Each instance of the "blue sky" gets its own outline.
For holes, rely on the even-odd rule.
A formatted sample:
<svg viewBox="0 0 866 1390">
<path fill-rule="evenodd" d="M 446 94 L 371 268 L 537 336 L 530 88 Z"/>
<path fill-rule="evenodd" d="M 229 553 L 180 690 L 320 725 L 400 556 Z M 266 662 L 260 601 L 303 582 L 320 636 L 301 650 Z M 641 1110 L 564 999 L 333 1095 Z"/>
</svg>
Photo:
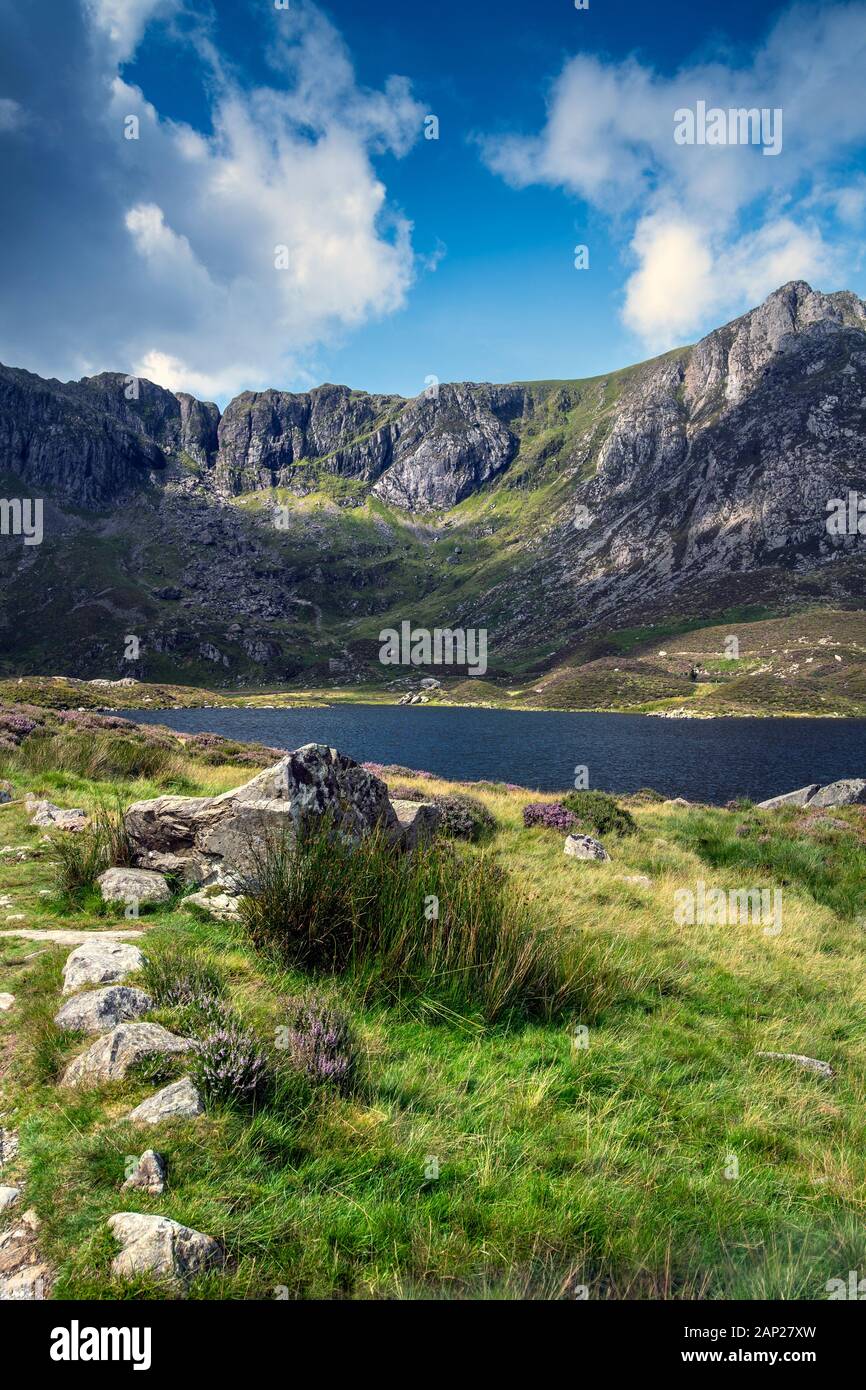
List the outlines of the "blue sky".
<svg viewBox="0 0 866 1390">
<path fill-rule="evenodd" d="M 0 230 L 0 361 L 63 378 L 109 369 L 135 373 L 223 402 L 238 390 L 269 385 L 300 391 L 327 379 L 370 390 L 416 394 L 428 378 L 502 380 L 591 376 L 688 341 L 747 308 L 788 278 L 864 293 L 866 5 L 779 5 L 730 0 L 711 18 L 690 0 L 592 0 L 584 12 L 570 0 L 467 0 L 415 6 L 388 0 L 320 5 L 294 0 L 281 10 L 270 0 L 0 0 L 0 172 L 12 211 Z M 784 112 L 784 143 L 778 158 L 753 147 L 679 148 L 673 140 L 674 110 L 701 100 L 718 107 L 759 106 Z M 577 244 L 589 246 L 589 270 L 573 267 Z M 439 118 L 439 140 L 423 138 L 428 115 Z"/>
</svg>

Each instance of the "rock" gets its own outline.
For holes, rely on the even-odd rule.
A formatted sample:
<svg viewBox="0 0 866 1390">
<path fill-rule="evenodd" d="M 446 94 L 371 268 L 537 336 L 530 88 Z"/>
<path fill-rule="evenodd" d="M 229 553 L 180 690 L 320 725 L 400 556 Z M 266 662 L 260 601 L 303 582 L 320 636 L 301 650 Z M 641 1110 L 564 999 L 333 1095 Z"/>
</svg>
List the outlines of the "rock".
<svg viewBox="0 0 866 1390">
<path fill-rule="evenodd" d="M 17 1157 L 19 1150 L 19 1139 L 16 1131 L 0 1127 L 0 1168 L 10 1163 Z"/>
<path fill-rule="evenodd" d="M 114 867 L 104 871 L 97 880 L 103 899 L 108 902 L 121 902 L 127 904 L 164 903 L 170 901 L 171 893 L 165 877 L 160 873 L 144 869 Z"/>
<path fill-rule="evenodd" d="M 812 807 L 828 808 L 847 805 L 866 803 L 866 779 L 842 779 L 833 783 L 823 786 L 815 795 L 808 804 Z"/>
<path fill-rule="evenodd" d="M 292 836 L 303 821 L 329 813 L 333 818 L 336 831 L 353 842 L 378 826 L 389 829 L 397 824 L 384 782 L 348 757 L 322 744 L 308 744 L 294 751 L 240 787 L 213 798 L 165 796 L 131 805 L 124 820 L 139 865 L 153 864 L 152 855 L 170 854 L 187 862 L 186 880 L 236 888 L 253 871 L 255 851 L 264 845 L 268 833 L 286 831 Z"/>
<path fill-rule="evenodd" d="M 219 920 L 238 921 L 240 916 L 240 897 L 222 890 L 219 885 L 212 885 L 182 899 L 180 906 L 185 909 L 191 908 L 200 908 Z"/>
<path fill-rule="evenodd" d="M 108 1226 L 123 1248 L 112 1262 L 112 1272 L 122 1278 L 149 1274 L 183 1283 L 190 1277 L 224 1261 L 224 1254 L 218 1242 L 210 1237 L 163 1216 L 134 1213 L 118 1213 L 109 1218 Z"/>
<path fill-rule="evenodd" d="M 678 797 L 666 800 L 662 803 L 667 806 L 689 806 L 690 804 L 687 800 L 681 797 Z"/>
<path fill-rule="evenodd" d="M 135 1064 L 147 1057 L 155 1055 L 186 1053 L 196 1047 L 194 1040 L 176 1036 L 156 1023 L 132 1023 L 119 1025 L 95 1042 L 67 1066 L 59 1084 L 64 1088 L 89 1087 L 123 1079 Z"/>
<path fill-rule="evenodd" d="M 11 802 L 14 798 L 14 790 L 9 782 L 4 780 L 0 780 L 0 804 Z"/>
<path fill-rule="evenodd" d="M 12 993 L 0 993 L 0 1012 L 5 1012 L 10 1010 L 14 1004 L 15 1000 L 15 997 Z"/>
<path fill-rule="evenodd" d="M 17 1187 L 7 1186 L 0 1186 L 0 1214 L 17 1203 L 20 1197 L 21 1189 Z"/>
<path fill-rule="evenodd" d="M 115 942 L 141 938 L 145 933 L 139 928 L 104 931 L 73 930 L 69 929 L 50 930 L 14 928 L 7 930 L 0 930 L 0 938 L 13 937 L 69 946 L 82 945 L 90 945 L 101 940 Z"/>
<path fill-rule="evenodd" d="M 828 785 L 812 784 L 789 793 L 773 797 L 758 803 L 759 809 L 774 809 L 781 806 L 789 805 L 813 808 L 823 808 L 866 803 L 866 779 L 842 779 Z"/>
<path fill-rule="evenodd" d="M 602 845 L 592 837 L 583 835 L 570 835 L 565 839 L 564 853 L 569 856 L 584 860 L 608 861 L 610 856 Z"/>
<path fill-rule="evenodd" d="M 63 995 L 74 994 L 87 984 L 107 984 L 119 982 L 131 973 L 141 969 L 144 964 L 144 957 L 138 947 L 115 940 L 101 940 L 81 944 L 70 954 L 63 968 Z"/>
<path fill-rule="evenodd" d="M 27 920 L 26 915 L 27 914 L 19 913 L 8 915 L 5 919 L 6 923 L 22 922 Z"/>
<path fill-rule="evenodd" d="M 828 1063 L 800 1054 L 765 1051 L 760 1051 L 756 1054 L 759 1058 L 790 1061 L 806 1069 L 811 1070 L 828 1079 L 833 1079 L 835 1075 L 833 1068 Z"/>
<path fill-rule="evenodd" d="M 58 1028 L 89 1033 L 103 1033 L 109 1031 L 121 1023 L 135 1020 L 154 1007 L 154 1000 L 141 990 L 121 985 L 114 985 L 76 995 L 68 1000 L 55 1016 L 54 1023 Z"/>
<path fill-rule="evenodd" d="M 820 784 L 810 784 L 806 786 L 791 792 L 773 797 L 758 803 L 759 809 L 774 809 L 783 805 L 804 806 L 808 804 L 820 789 Z"/>
<path fill-rule="evenodd" d="M 395 843 L 406 849 L 411 849 L 434 838 L 442 816 L 441 808 L 432 802 L 419 802 L 398 799 L 391 802 L 397 819 L 397 825 L 391 832 Z"/>
<path fill-rule="evenodd" d="M 618 875 L 619 881 L 635 884 L 644 887 L 649 887 L 653 884 L 650 876 L 639 874 L 633 874 L 631 875 Z"/>
<path fill-rule="evenodd" d="M 39 1228 L 39 1221 L 35 1211 L 29 1210 L 20 1217 L 19 1223 L 0 1234 L 0 1301 L 39 1301 L 48 1297 L 53 1272 L 40 1258 L 36 1242 L 36 1234 Z"/>
<path fill-rule="evenodd" d="M 202 1114 L 204 1109 L 200 1096 L 190 1077 L 184 1077 L 148 1097 L 126 1117 L 132 1123 L 155 1124 L 175 1118 L 192 1117 Z"/>
<path fill-rule="evenodd" d="M 49 827 L 56 830 L 81 831 L 88 825 L 89 819 L 83 809 L 63 809 L 46 800 L 40 800 L 29 796 L 25 798 L 31 824 L 38 827 Z"/>
<path fill-rule="evenodd" d="M 140 1189 L 151 1195 L 161 1195 L 165 1188 L 167 1173 L 167 1165 L 164 1156 L 149 1148 L 140 1157 L 132 1174 L 122 1185 L 121 1190 L 130 1189 Z"/>
</svg>

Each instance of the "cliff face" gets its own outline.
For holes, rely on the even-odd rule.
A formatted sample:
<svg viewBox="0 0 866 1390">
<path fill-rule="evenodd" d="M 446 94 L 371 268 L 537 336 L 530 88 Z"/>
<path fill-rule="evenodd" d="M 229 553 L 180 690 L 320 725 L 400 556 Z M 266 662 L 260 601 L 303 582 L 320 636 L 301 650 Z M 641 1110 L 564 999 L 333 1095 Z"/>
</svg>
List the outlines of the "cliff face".
<svg viewBox="0 0 866 1390">
<path fill-rule="evenodd" d="M 409 609 L 422 596 L 449 624 L 487 624 L 500 651 L 521 653 L 594 626 L 608 627 L 696 607 L 710 615 L 731 603 L 800 600 L 810 592 L 858 602 L 864 538 L 826 533 L 827 502 L 854 489 L 866 497 L 866 305 L 848 291 L 825 296 L 796 281 L 692 347 L 591 382 L 440 385 L 411 400 L 328 385 L 299 395 L 275 390 L 239 395 L 220 416 L 217 406 L 112 372 L 66 384 L 0 367 L 0 473 L 47 502 L 51 545 L 28 548 L 0 538 L 0 640 L 14 660 L 23 606 L 50 600 L 52 625 L 101 602 L 101 622 L 128 630 L 137 612 L 169 669 L 181 669 L 191 653 L 230 672 L 247 661 L 272 679 L 312 659 L 341 661 L 356 632 Z M 300 511 L 278 531 L 268 490 L 330 497 L 319 521 Z M 88 639 L 84 662 L 98 665 L 112 645 Z M 389 521 L 362 504 L 369 494 L 390 506 Z M 87 574 L 75 546 L 82 527 L 88 534 Z M 234 505 L 241 494 L 259 494 L 259 506 Z M 38 658 L 56 666 L 50 638 Z M 81 619 L 78 651 L 93 618 Z"/>
</svg>

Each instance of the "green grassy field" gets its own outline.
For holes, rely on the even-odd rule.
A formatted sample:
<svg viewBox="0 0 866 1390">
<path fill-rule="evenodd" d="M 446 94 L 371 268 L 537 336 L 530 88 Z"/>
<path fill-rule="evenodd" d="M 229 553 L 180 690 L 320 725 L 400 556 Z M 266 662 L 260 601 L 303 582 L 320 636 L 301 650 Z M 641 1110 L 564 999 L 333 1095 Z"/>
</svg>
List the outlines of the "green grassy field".
<svg viewBox="0 0 866 1390">
<path fill-rule="evenodd" d="M 0 936 L 0 985 L 17 999 L 0 1021 L 0 1112 L 21 1131 L 20 1157 L 2 1180 L 25 1182 L 26 1202 L 41 1216 L 40 1251 L 55 1271 L 54 1298 L 153 1298 L 174 1296 L 151 1282 L 113 1280 L 107 1216 L 122 1209 L 161 1212 L 225 1242 L 227 1267 L 192 1281 L 190 1298 L 461 1298 L 823 1298 L 826 1282 L 862 1265 L 866 1160 L 864 1156 L 866 817 L 857 807 L 830 814 L 681 807 L 638 798 L 628 801 L 638 833 L 604 837 L 612 861 L 588 864 L 564 857 L 560 832 L 523 828 L 522 807 L 539 796 L 484 783 L 468 789 L 400 773 L 394 781 L 423 795 L 472 790 L 497 820 L 491 840 L 458 851 L 498 865 L 572 980 L 567 1006 L 544 1018 L 516 1012 L 491 1024 L 473 1003 L 446 1003 L 434 977 L 402 992 L 371 990 L 369 970 L 315 974 L 257 950 L 242 926 L 213 922 L 172 903 L 142 915 L 144 953 L 169 973 L 190 952 L 221 979 L 232 1008 L 268 1051 L 286 1019 L 287 1000 L 315 990 L 348 1015 L 358 1054 L 357 1085 L 348 1095 L 326 1086 L 284 1086 L 255 1111 L 215 1103 L 199 1118 L 137 1130 L 122 1117 L 155 1087 L 153 1076 L 84 1093 L 57 1090 L 58 1074 L 84 1041 L 54 1028 L 65 948 Z M 58 892 L 51 854 L 17 804 L 0 808 L 0 845 L 27 845 L 29 858 L 0 857 L 0 891 L 13 901 L 0 916 L 24 913 L 24 927 L 97 929 L 126 924 L 89 891 Z M 216 793 L 247 779 L 249 766 L 211 766 L 175 750 L 147 774 L 94 778 L 61 766 L 35 771 L 11 754 L 0 770 L 16 787 L 89 808 L 118 794 L 126 803 L 171 788 Z M 785 925 L 776 937 L 754 924 L 677 926 L 674 891 L 700 881 L 727 888 L 782 887 Z M 151 1145 L 169 1157 L 169 1186 L 161 1198 L 119 1191 L 129 1158 Z M 755 1055 L 761 1050 L 802 1053 L 832 1063 L 835 1080 Z M 151 1017 L 180 1032 L 178 1011 L 160 1006 Z"/>
</svg>

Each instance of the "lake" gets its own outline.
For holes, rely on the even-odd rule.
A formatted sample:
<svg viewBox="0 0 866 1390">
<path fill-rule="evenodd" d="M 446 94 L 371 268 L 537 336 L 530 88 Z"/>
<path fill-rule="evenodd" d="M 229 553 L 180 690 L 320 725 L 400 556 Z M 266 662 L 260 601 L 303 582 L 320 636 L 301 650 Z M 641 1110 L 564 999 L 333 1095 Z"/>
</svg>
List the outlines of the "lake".
<svg viewBox="0 0 866 1390">
<path fill-rule="evenodd" d="M 587 766 L 590 787 L 622 794 L 650 786 L 667 795 L 719 804 L 740 795 L 759 800 L 813 782 L 825 783 L 844 777 L 866 777 L 866 720 L 761 719 L 668 720 L 635 715 L 349 704 L 317 709 L 205 709 L 154 711 L 120 711 L 127 717 L 189 733 L 205 731 L 291 750 L 307 742 L 327 743 L 359 761 L 398 764 L 435 773 L 447 779 L 503 781 L 541 790 L 564 790 L 573 784 L 575 766 Z"/>
</svg>

